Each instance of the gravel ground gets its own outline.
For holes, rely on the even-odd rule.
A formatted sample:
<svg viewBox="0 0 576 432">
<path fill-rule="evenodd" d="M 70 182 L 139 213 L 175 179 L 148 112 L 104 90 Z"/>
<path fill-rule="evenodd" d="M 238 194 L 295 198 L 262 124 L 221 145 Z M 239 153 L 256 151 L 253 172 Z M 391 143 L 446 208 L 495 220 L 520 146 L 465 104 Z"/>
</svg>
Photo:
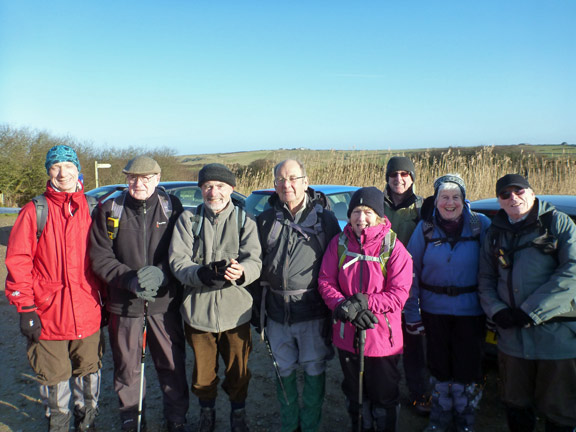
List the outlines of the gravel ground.
<svg viewBox="0 0 576 432">
<path fill-rule="evenodd" d="M 9 305 L 5 296 L 0 293 L 0 351 L 4 368 L 0 381 L 0 432 L 28 432 L 45 431 L 47 427 L 34 376 L 26 358 L 24 337 L 20 335 L 18 317 L 14 307 Z M 247 404 L 247 409 L 252 432 L 268 432 L 281 430 L 275 393 L 274 370 L 265 347 L 254 333 L 254 350 L 250 358 L 250 368 L 253 374 Z M 335 358 L 329 363 L 326 400 L 324 405 L 322 431 L 336 432 L 349 430 L 349 423 L 343 395 L 340 389 L 341 374 L 338 362 Z M 477 431 L 498 432 L 507 432 L 503 408 L 498 400 L 497 389 L 498 381 L 494 363 L 487 362 L 485 391 L 478 414 Z M 112 385 L 112 359 L 108 348 L 103 360 L 103 370 L 102 393 L 97 423 L 99 431 L 120 431 L 117 408 L 117 400 Z M 147 388 L 147 419 L 149 432 L 165 431 L 161 408 L 161 397 L 152 363 L 146 363 Z M 400 432 L 422 431 L 428 421 L 415 413 L 404 399 L 400 422 Z M 14 215 L 0 215 L 0 281 L 4 281 L 6 277 L 4 262 L 9 231 L 15 219 Z M 217 403 L 217 432 L 229 431 L 228 417 L 229 407 L 224 392 L 220 391 Z M 192 395 L 188 419 L 193 423 L 197 420 L 198 406 Z M 193 354 L 188 347 L 188 370 L 192 370 Z M 538 431 L 544 431 L 540 423 Z"/>
</svg>

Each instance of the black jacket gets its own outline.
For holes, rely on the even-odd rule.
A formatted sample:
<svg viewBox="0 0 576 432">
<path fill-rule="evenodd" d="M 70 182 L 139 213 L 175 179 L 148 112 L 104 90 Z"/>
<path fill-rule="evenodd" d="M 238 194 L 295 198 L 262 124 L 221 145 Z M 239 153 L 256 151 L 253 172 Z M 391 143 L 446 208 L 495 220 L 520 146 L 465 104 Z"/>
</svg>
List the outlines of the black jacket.
<svg viewBox="0 0 576 432">
<path fill-rule="evenodd" d="M 108 286 L 107 310 L 112 313 L 132 317 L 144 315 L 144 301 L 127 289 L 131 280 L 136 277 L 136 272 L 144 266 L 153 265 L 159 267 L 168 279 L 168 283 L 160 288 L 154 302 L 149 302 L 149 314 L 163 313 L 169 309 L 177 311 L 181 303 L 182 288 L 179 282 L 172 276 L 168 261 L 168 251 L 175 223 L 183 209 L 179 200 L 172 195 L 168 195 L 171 201 L 172 213 L 168 221 L 157 190 L 146 200 L 135 200 L 126 190 L 123 210 L 120 217 L 118 233 L 114 240 L 109 239 L 107 231 L 107 218 L 111 216 L 113 200 L 106 201 L 98 208 L 91 228 L 90 239 L 90 257 L 93 270 Z"/>
</svg>

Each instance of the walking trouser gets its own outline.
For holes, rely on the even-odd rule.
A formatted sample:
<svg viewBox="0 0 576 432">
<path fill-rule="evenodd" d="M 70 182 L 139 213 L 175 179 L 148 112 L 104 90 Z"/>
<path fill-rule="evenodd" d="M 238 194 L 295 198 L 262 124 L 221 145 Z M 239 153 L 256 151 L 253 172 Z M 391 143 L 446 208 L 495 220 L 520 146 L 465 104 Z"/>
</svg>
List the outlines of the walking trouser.
<svg viewBox="0 0 576 432">
<path fill-rule="evenodd" d="M 192 392 L 202 401 L 216 400 L 218 383 L 219 355 L 223 359 L 225 366 L 225 378 L 222 387 L 228 395 L 231 402 L 236 403 L 243 403 L 246 399 L 251 374 L 248 368 L 248 358 L 252 348 L 250 324 L 249 322 L 232 329 L 218 333 L 204 332 L 185 325 L 186 339 L 193 349 L 195 356 L 192 378 Z"/>
<path fill-rule="evenodd" d="M 179 312 L 168 311 L 160 314 L 149 315 L 147 329 L 147 347 L 154 364 L 163 396 L 163 407 L 164 417 L 169 421 L 176 423 L 185 423 L 189 402 L 189 392 L 186 378 L 185 355 L 185 342 L 182 321 Z M 134 420 L 137 415 L 140 395 L 140 385 L 142 350 L 142 338 L 144 317 L 125 317 L 110 313 L 109 324 L 109 332 L 114 364 L 114 388 L 118 396 L 122 421 Z M 144 375 L 144 394 L 141 396 L 145 399 L 146 380 Z"/>
</svg>

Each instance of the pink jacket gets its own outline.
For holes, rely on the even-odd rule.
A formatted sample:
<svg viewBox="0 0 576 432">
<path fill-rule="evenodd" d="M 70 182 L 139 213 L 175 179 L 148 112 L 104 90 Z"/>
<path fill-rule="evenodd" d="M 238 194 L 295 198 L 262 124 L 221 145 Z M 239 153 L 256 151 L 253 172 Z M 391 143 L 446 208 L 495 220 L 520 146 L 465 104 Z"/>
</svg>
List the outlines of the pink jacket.
<svg viewBox="0 0 576 432">
<path fill-rule="evenodd" d="M 356 293 L 361 289 L 368 299 L 369 308 L 380 322 L 374 328 L 366 331 L 365 355 L 371 357 L 380 357 L 403 353 L 403 341 L 401 325 L 401 312 L 408 297 L 412 281 L 412 259 L 402 243 L 398 239 L 387 263 L 387 275 L 385 279 L 379 262 L 367 261 L 358 261 L 345 269 L 339 267 L 338 244 L 338 235 L 331 240 L 324 255 L 319 277 L 319 291 L 328 307 L 333 311 L 340 302 Z M 379 256 L 382 243 L 390 228 L 390 222 L 386 219 L 382 224 L 366 228 L 361 237 L 362 249 L 349 223 L 342 233 L 348 237 L 348 251 L 371 256 Z M 355 327 L 350 323 L 344 323 L 342 337 L 341 322 L 336 322 L 333 327 L 333 343 L 337 348 L 351 352 L 356 352 L 354 345 Z M 360 266 L 362 266 L 362 283 L 360 283 Z M 344 263 L 353 259 L 347 256 Z"/>
</svg>

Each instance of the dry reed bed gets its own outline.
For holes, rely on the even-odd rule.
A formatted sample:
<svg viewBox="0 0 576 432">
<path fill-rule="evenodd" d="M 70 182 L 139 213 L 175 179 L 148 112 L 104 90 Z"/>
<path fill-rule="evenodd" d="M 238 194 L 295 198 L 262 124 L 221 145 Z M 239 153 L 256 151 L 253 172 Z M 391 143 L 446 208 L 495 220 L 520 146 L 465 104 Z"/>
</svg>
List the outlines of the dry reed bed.
<svg viewBox="0 0 576 432">
<path fill-rule="evenodd" d="M 536 193 L 547 194 L 576 194 L 576 160 L 564 155 L 553 158 L 539 158 L 532 154 L 521 152 L 513 158 L 507 155 L 496 154 L 493 147 L 484 147 L 473 155 L 465 155 L 459 150 L 449 150 L 439 155 L 428 152 L 416 153 L 410 156 L 416 167 L 418 194 L 429 197 L 433 192 L 433 183 L 436 178 L 447 173 L 459 173 L 463 178 L 467 187 L 467 197 L 471 200 L 493 197 L 496 180 L 506 173 L 520 173 L 528 175 L 529 180 Z M 363 186 L 376 186 L 382 189 L 385 185 L 385 167 L 387 160 L 380 155 L 373 155 L 360 151 L 349 153 L 335 151 L 307 153 L 300 159 L 305 165 L 311 183 L 322 184 L 337 184 Z M 238 177 L 239 191 L 246 194 L 253 190 L 272 187 L 272 176 L 271 171 L 265 172 L 246 171 Z M 389 156 L 405 154 L 391 152 Z"/>
</svg>

